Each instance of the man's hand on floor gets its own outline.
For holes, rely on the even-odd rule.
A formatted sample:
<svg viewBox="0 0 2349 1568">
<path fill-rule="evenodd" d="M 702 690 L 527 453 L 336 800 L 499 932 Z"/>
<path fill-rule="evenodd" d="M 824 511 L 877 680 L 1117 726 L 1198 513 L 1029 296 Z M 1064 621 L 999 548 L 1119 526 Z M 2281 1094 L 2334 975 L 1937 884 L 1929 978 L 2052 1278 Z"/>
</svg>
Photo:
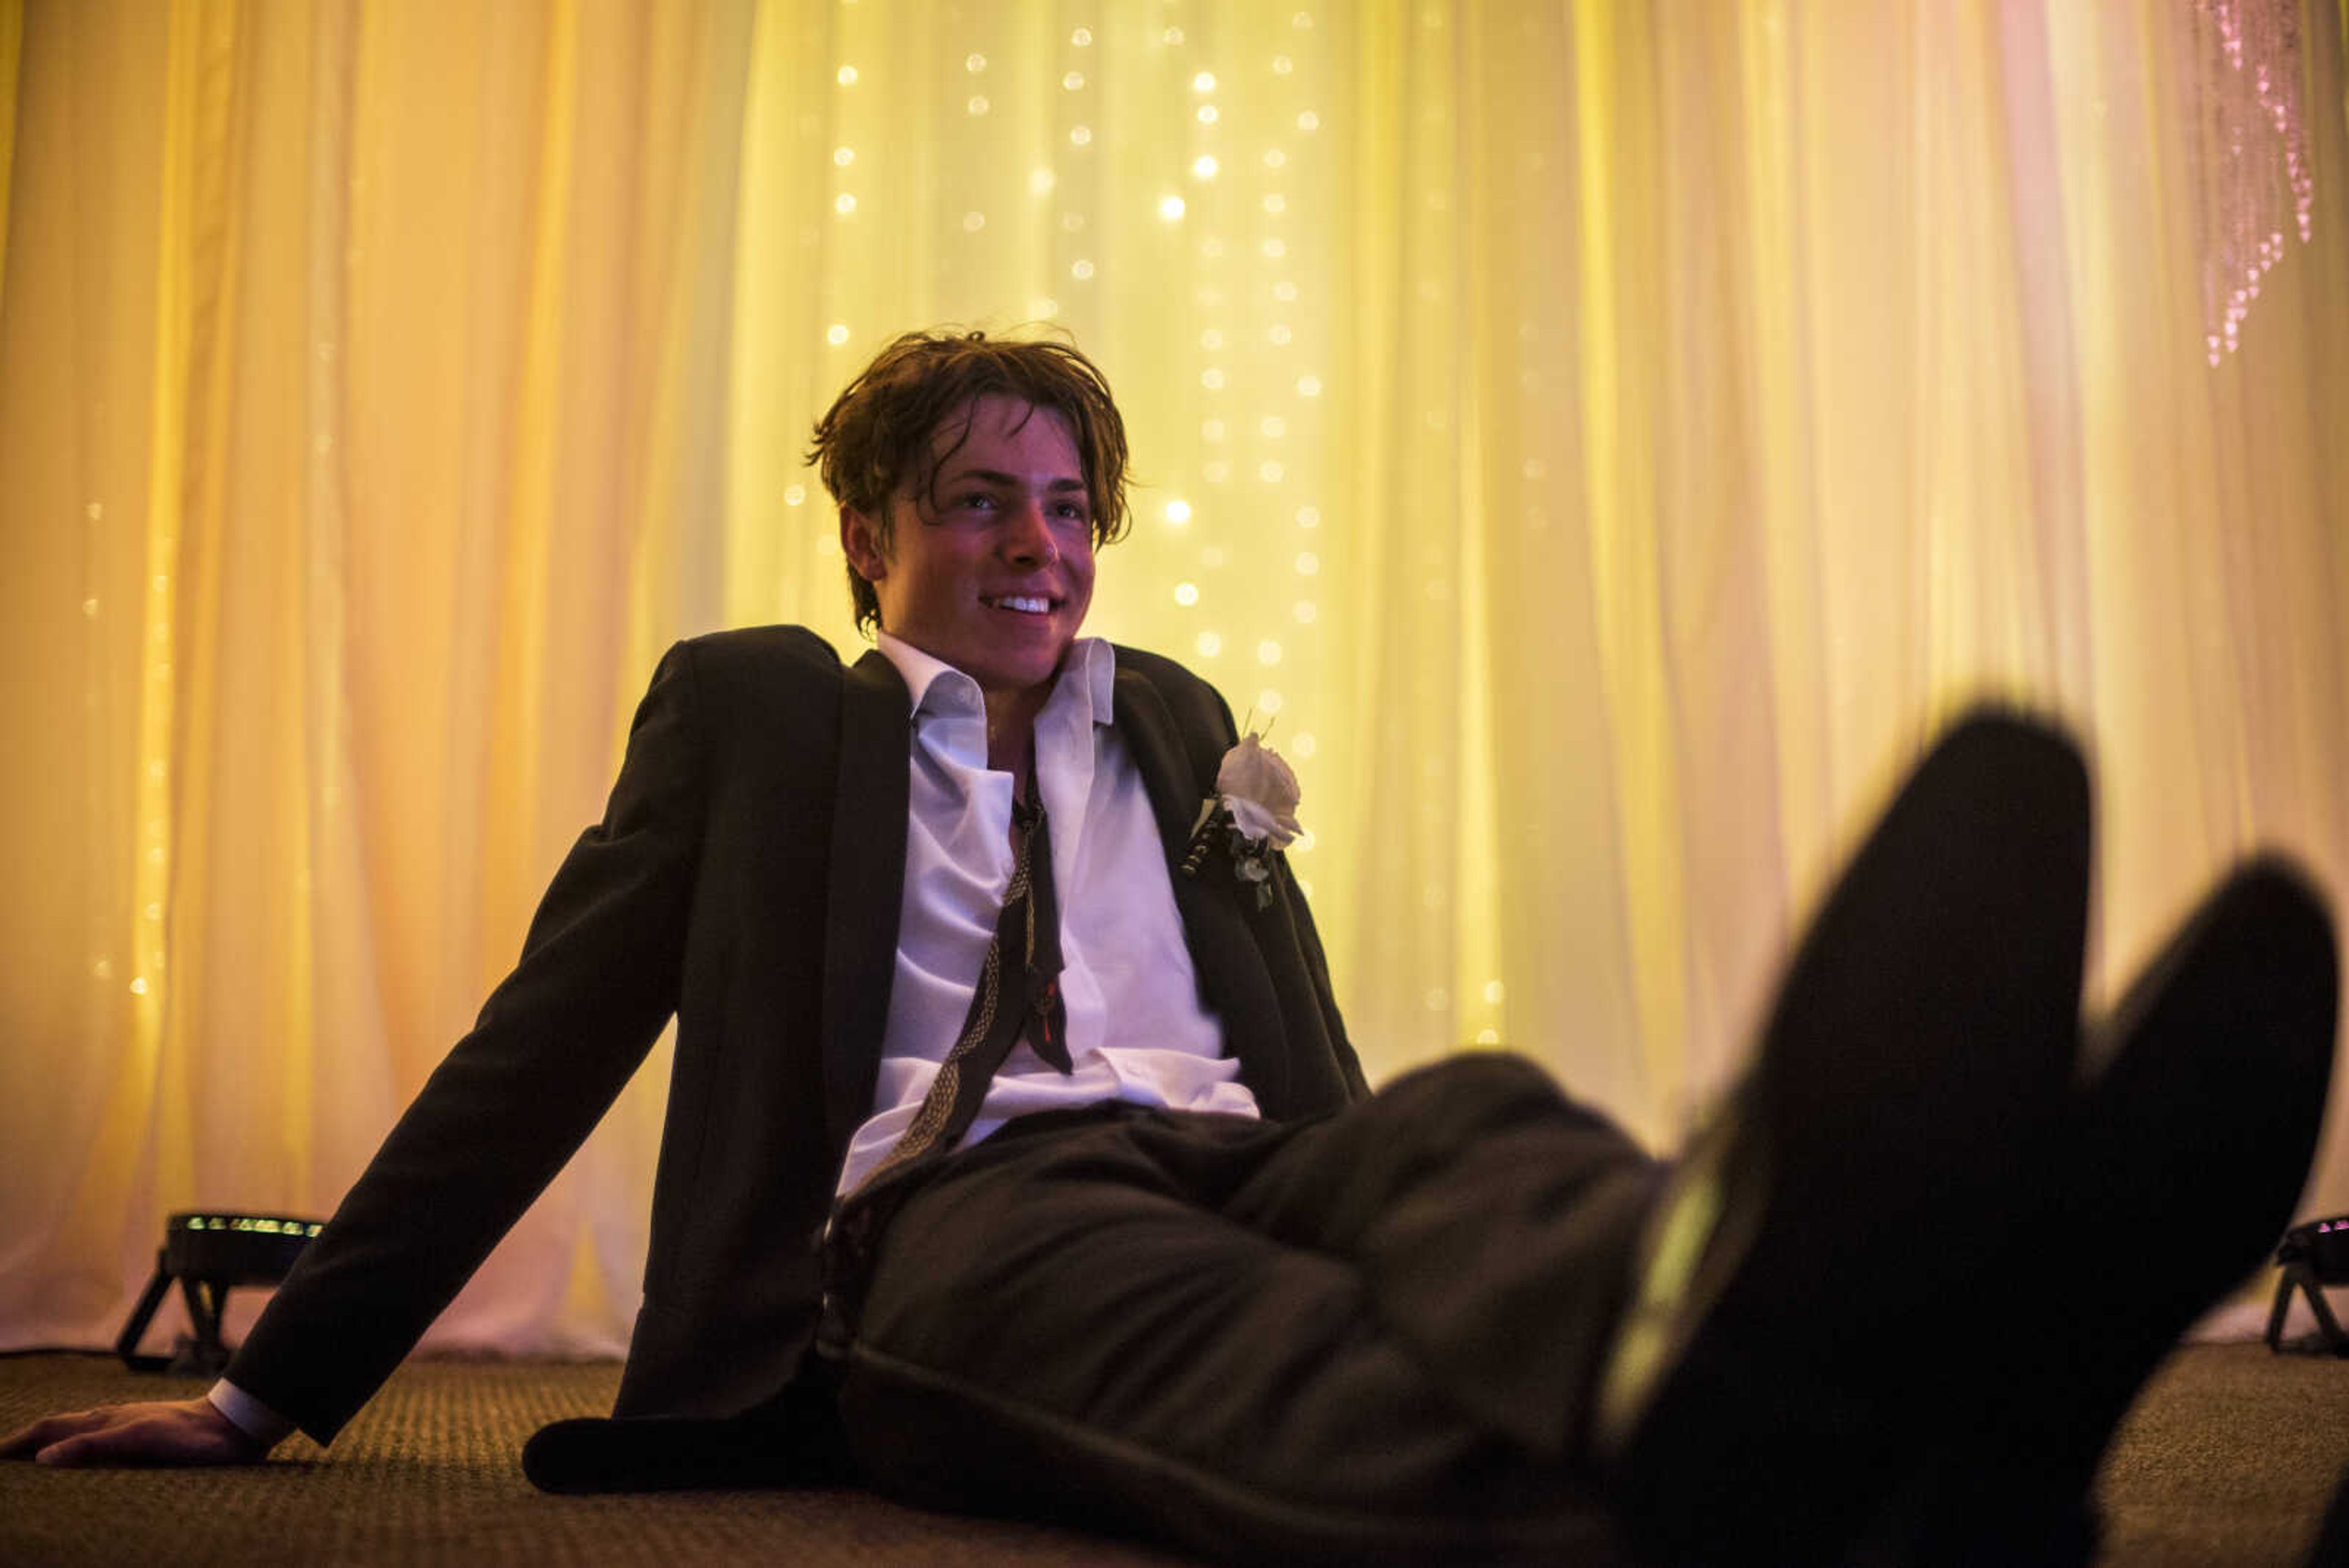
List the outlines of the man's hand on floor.
<svg viewBox="0 0 2349 1568">
<path fill-rule="evenodd" d="M 0 1459 L 27 1459 L 51 1466 L 193 1466 L 256 1463 L 265 1458 L 266 1449 L 232 1422 L 205 1397 L 119 1405 L 54 1416 L 36 1421 L 0 1441 Z"/>
</svg>

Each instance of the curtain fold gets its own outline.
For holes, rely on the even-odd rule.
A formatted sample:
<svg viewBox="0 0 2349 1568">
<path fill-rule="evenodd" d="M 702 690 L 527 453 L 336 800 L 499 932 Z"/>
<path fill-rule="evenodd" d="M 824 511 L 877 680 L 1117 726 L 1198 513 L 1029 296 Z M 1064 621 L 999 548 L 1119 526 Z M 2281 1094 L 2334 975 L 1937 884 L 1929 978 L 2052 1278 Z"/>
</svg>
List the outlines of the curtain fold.
<svg viewBox="0 0 2349 1568">
<path fill-rule="evenodd" d="M 11 172 L 13 169 L 17 79 L 22 47 L 23 0 L 0 0 L 0 279 L 5 279 Z"/>
<path fill-rule="evenodd" d="M 722 626 L 794 619 L 857 653 L 827 499 L 802 459 L 811 421 L 879 344 L 912 325 L 1062 326 L 1108 370 L 1135 440 L 1135 529 L 1104 559 L 1093 628 L 1192 662 L 1299 768 L 1309 836 L 1295 852 L 1372 1076 L 1469 1045 L 1525 1050 L 1661 1148 L 1677 1142 L 1745 1062 L 1771 975 L 1840 852 L 1940 722 L 1985 695 L 2053 711 L 2090 738 L 2101 837 L 2091 996 L 2114 991 L 2199 888 L 2253 844 L 2280 843 L 2349 889 L 2349 202 L 2343 5 L 2162 1 L 1496 5 L 1363 0 L 1073 7 L 1054 0 L 631 0 L 0 1 L 0 721 L 19 742 L 0 785 L 0 1345 L 109 1342 L 174 1207 L 326 1211 L 511 961 L 542 884 L 607 788 L 631 707 L 667 641 Z M 613 1351 L 635 1308 L 667 1061 L 662 1053 L 432 1334 L 435 1345 Z M 2349 1140 L 2338 1102 L 2306 1207 L 2349 1209 Z M 2213 362 L 2211 301 L 2232 298 L 2244 213 L 2260 268 Z"/>
</svg>

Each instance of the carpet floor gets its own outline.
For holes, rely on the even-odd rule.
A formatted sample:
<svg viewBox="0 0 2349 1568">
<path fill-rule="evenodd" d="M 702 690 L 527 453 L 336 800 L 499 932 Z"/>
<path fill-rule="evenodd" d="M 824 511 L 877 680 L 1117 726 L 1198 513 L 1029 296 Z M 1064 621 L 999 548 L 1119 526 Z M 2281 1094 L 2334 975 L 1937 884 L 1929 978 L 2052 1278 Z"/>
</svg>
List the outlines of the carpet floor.
<svg viewBox="0 0 2349 1568">
<path fill-rule="evenodd" d="M 541 1423 L 609 1409 L 617 1366 L 422 1361 L 405 1366 L 327 1453 L 296 1436 L 264 1467 L 223 1471 L 53 1470 L 0 1463 L 0 1563 L 37 1568 L 125 1563 L 569 1564 L 670 1568 L 741 1563 L 1011 1568 L 1172 1568 L 1185 1558 L 1040 1526 L 922 1513 L 847 1489 L 564 1499 L 534 1492 L 517 1468 L 521 1444 Z M 2329 1498 L 2349 1463 L 2349 1360 L 2271 1354 L 2257 1344 L 2191 1346 L 2171 1359 L 2125 1424 L 2099 1485 L 2109 1529 L 2098 1568 L 2302 1568 Z M 186 1397 L 200 1384 L 131 1374 L 98 1355 L 33 1355 L 0 1358 L 0 1431 L 53 1411 L 123 1399 Z"/>
</svg>

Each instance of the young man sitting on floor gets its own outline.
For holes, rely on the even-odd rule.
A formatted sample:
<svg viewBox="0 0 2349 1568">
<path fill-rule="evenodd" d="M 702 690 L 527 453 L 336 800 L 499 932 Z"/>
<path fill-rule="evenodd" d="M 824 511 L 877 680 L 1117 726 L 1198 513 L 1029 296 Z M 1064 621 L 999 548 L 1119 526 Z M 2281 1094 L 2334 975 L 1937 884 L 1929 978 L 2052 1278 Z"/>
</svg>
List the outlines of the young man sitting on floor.
<svg viewBox="0 0 2349 1568">
<path fill-rule="evenodd" d="M 1062 343 L 911 333 L 856 378 L 814 432 L 870 653 L 849 668 L 802 628 L 730 631 L 678 644 L 655 672 L 607 809 L 557 872 L 515 969 L 402 1118 L 206 1398 L 53 1417 L 6 1445 L 51 1464 L 254 1461 L 294 1427 L 329 1442 L 588 1133 L 674 1012 L 679 1022 L 642 1306 L 613 1419 L 551 1427 L 524 1457 L 542 1486 L 587 1490 L 863 1479 L 913 1501 L 1141 1530 L 1226 1557 L 2085 1562 L 2095 1536 L 2087 1484 L 2113 1426 L 2179 1330 L 2256 1263 L 2288 1220 L 2313 1149 L 2336 1020 L 2334 937 L 2321 901 L 2292 870 L 2255 861 L 2220 887 L 2082 1046 L 2080 985 L 2090 858 L 2086 774 L 2063 737 L 2019 717 L 1974 716 L 1931 751 L 1843 873 L 1784 975 L 1743 1085 L 1678 1161 L 1663 1164 L 1518 1058 L 1459 1055 L 1369 1092 L 1334 1002 L 1314 924 L 1279 850 L 1294 829 L 1294 784 L 1206 685 L 1166 659 L 1081 637 L 1100 548 L 1125 525 L 1123 428 L 1099 371 Z M 2129 1321 L 2087 1320 L 2034 1290 L 2075 1237 L 2148 1210 L 2164 1215 L 2163 1245 L 2115 1257 Z"/>
</svg>

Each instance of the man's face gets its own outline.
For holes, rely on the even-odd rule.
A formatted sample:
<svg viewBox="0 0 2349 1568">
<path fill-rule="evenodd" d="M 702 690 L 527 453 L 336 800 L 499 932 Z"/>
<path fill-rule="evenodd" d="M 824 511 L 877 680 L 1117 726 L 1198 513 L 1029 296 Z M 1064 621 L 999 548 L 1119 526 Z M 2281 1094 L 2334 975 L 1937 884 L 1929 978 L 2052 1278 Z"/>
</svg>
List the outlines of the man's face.
<svg viewBox="0 0 2349 1568">
<path fill-rule="evenodd" d="M 881 551 L 870 518 L 843 507 L 841 522 L 842 545 L 856 572 L 874 586 L 883 629 L 971 676 L 989 698 L 1033 692 L 1050 681 L 1089 608 L 1094 571 L 1091 504 L 1074 441 L 1063 418 L 1011 398 L 989 394 L 970 404 L 967 437 L 961 411 L 948 416 L 933 434 L 934 450 L 957 447 L 940 468 L 930 494 L 894 496 L 890 548 Z"/>
</svg>

